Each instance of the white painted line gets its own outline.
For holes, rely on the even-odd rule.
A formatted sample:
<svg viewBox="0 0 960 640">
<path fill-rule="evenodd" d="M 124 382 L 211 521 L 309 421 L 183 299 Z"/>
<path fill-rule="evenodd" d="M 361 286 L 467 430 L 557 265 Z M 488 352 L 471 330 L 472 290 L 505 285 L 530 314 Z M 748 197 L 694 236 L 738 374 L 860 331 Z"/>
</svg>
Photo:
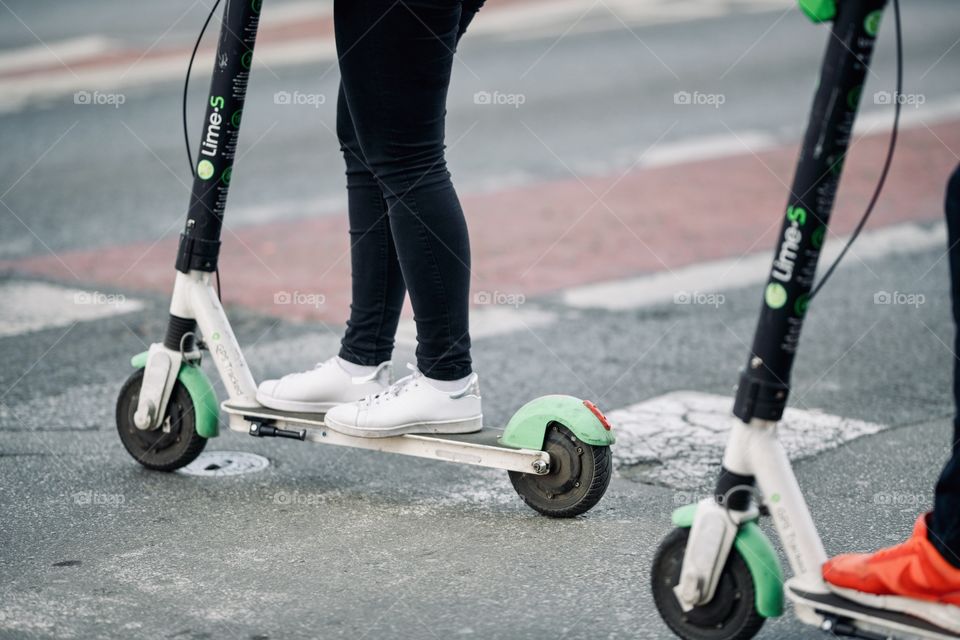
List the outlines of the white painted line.
<svg viewBox="0 0 960 640">
<path fill-rule="evenodd" d="M 681 140 L 675 142 L 661 144 L 647 151 L 642 157 L 640 167 L 653 167 L 673 165 L 750 153 L 758 153 L 784 143 L 772 134 L 760 131 L 745 131 L 735 134 L 713 135 Z"/>
<path fill-rule="evenodd" d="M 612 448 L 615 466 L 619 469 L 641 466 L 644 479 L 682 489 L 697 488 L 715 474 L 734 418 L 732 414 L 733 401 L 730 397 L 691 391 L 676 391 L 606 414 L 615 429 L 617 441 Z M 819 411 L 787 408 L 779 428 L 779 436 L 792 460 L 817 454 L 863 436 L 878 433 L 887 426 L 828 414 Z"/>
<path fill-rule="evenodd" d="M 7 337 L 50 328 L 67 326 L 75 323 L 105 318 L 137 311 L 144 307 L 140 301 L 127 298 L 121 294 L 79 290 L 38 282 L 8 282 L 0 284 L 0 337 Z"/>
<path fill-rule="evenodd" d="M 112 50 L 118 50 L 118 43 L 102 36 L 92 35 L 77 38 L 13 49 L 0 50 L 0 74 L 17 72 L 51 66 L 68 65 L 76 59 L 96 56 Z"/>
<path fill-rule="evenodd" d="M 705 262 L 633 278 L 603 282 L 568 289 L 561 294 L 564 304 L 577 308 L 591 308 L 611 310 L 623 310 L 670 302 L 677 296 L 696 293 L 707 294 L 764 282 L 767 278 L 773 256 L 772 250 L 741 257 Z M 863 232 L 841 264 L 841 268 L 866 260 L 938 248 L 946 249 L 946 231 L 943 222 L 925 226 L 913 223 L 906 223 Z M 834 261 L 848 237 L 831 237 L 828 241 L 821 257 L 821 266 Z"/>
</svg>

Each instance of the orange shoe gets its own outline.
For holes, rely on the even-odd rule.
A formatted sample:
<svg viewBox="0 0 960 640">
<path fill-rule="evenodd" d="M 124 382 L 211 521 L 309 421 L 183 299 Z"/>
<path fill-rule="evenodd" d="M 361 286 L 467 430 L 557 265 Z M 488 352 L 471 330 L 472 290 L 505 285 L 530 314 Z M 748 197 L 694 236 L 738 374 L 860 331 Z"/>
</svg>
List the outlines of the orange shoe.
<svg viewBox="0 0 960 640">
<path fill-rule="evenodd" d="M 823 565 L 822 574 L 830 589 L 843 597 L 871 607 L 900 612 L 920 618 L 960 635 L 960 570 L 948 563 L 927 539 L 926 513 L 918 518 L 911 538 L 902 544 L 870 554 L 847 554 L 830 559 Z"/>
</svg>

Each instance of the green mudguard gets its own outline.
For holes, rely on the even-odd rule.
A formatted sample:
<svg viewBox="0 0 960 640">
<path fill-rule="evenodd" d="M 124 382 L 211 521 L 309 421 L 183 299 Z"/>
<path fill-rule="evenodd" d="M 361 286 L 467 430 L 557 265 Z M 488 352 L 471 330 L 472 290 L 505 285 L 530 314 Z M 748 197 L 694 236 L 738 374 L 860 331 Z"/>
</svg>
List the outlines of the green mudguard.
<svg viewBox="0 0 960 640">
<path fill-rule="evenodd" d="M 178 374 L 178 379 L 188 391 L 194 405 L 197 434 L 205 438 L 212 438 L 219 436 L 219 427 L 218 423 L 219 407 L 216 394 L 211 383 L 200 367 L 183 363 Z M 136 368 L 145 368 L 147 360 L 148 352 L 144 351 L 131 358 L 131 365 Z"/>
<path fill-rule="evenodd" d="M 513 415 L 499 441 L 506 447 L 539 450 L 543 447 L 547 427 L 553 423 L 558 423 L 569 429 L 578 439 L 587 444 L 595 446 L 608 446 L 614 443 L 615 439 L 612 431 L 590 407 L 582 400 L 568 395 L 550 395 L 537 398 L 524 405 Z"/>
<path fill-rule="evenodd" d="M 770 618 L 782 615 L 784 603 L 782 570 L 777 556 L 771 542 L 754 521 L 747 521 L 741 525 L 734 542 L 735 549 L 746 563 L 754 581 L 756 610 L 763 617 Z M 692 527 L 698 505 L 693 504 L 676 509 L 672 515 L 673 525 L 682 528 Z"/>
</svg>

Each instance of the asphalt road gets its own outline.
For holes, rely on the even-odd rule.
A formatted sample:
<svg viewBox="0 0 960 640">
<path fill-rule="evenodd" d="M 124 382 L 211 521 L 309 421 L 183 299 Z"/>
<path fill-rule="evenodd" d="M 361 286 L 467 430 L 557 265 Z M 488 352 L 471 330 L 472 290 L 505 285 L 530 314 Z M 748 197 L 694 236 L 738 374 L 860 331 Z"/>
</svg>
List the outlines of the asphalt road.
<svg viewBox="0 0 960 640">
<path fill-rule="evenodd" d="M 584 517 L 562 522 L 537 516 L 519 501 L 504 473 L 388 455 L 250 438 L 233 432 L 209 443 L 208 450 L 255 452 L 270 459 L 264 471 L 230 478 L 151 473 L 132 462 L 115 436 L 115 394 L 130 371 L 129 358 L 162 335 L 169 300 L 152 292 L 120 291 L 145 305 L 136 312 L 0 337 L 0 569 L 0 638 L 450 638 L 669 638 L 654 608 L 648 585 L 652 553 L 670 529 L 669 512 L 709 488 L 709 477 L 696 477 L 682 487 L 651 482 L 643 466 L 620 468 L 601 504 Z M 799 136 L 824 36 L 794 11 L 735 12 L 663 24 L 604 28 L 538 37 L 485 35 L 465 41 L 450 100 L 450 163 L 461 190 L 472 191 L 627 167 L 652 144 L 756 130 L 790 141 Z M 950 445 L 952 351 L 945 252 L 932 249 L 850 263 L 817 299 L 806 326 L 795 374 L 794 406 L 883 424 L 887 429 L 797 462 L 797 472 L 829 553 L 878 548 L 906 538 L 917 513 L 931 506 L 930 490 Z M 127 89 L 121 108 L 83 108 L 66 95 L 0 115 L 3 152 L 0 156 L 0 259 L 159 239 L 177 231 L 182 219 L 187 171 L 179 130 L 179 84 L 162 82 Z M 758 287 L 728 289 L 721 307 L 662 304 L 616 312 L 571 309 L 555 293 L 527 301 L 525 308 L 549 312 L 552 323 L 477 339 L 474 352 L 489 423 L 502 424 L 529 398 L 556 391 L 592 399 L 609 410 L 680 389 L 729 394 L 750 342 L 758 306 Z M 276 91 L 300 90 L 335 96 L 336 73 L 312 63 L 255 75 L 231 197 L 229 224 L 242 225 L 315 215 L 339 215 L 343 204 L 340 162 L 333 136 L 333 104 L 291 108 L 272 102 Z M 934 103 L 956 95 L 960 12 L 950 0 L 911 2 L 904 12 L 908 89 Z M 293 322 L 236 308 L 229 312 L 257 380 L 324 360 L 336 347 L 340 326 Z M 42 38 L 63 39 L 94 32 L 146 47 L 181 13 L 168 2 L 142 11 L 98 1 L 85 12 L 65 2 L 56 15 L 28 1 L 8 5 Z M 671 97 L 680 90 L 723 93 L 723 108 L 678 110 Z M 819 636 L 789 615 L 767 623 L 760 637 L 793 639 Z M 883 33 L 871 88 L 891 86 L 893 55 L 888 27 Z M 472 98 L 480 90 L 524 93 L 520 109 L 485 109 Z M 0 21 L 0 41 L 12 48 L 36 43 L 17 21 Z M 923 295 L 917 306 L 873 304 L 880 289 Z M 188 42 L 201 14 L 197 6 L 167 36 L 173 45 Z M 393 359 L 398 369 L 413 359 L 412 346 L 402 345 Z M 12 271 L 0 275 L 0 285 L 28 279 Z"/>
</svg>

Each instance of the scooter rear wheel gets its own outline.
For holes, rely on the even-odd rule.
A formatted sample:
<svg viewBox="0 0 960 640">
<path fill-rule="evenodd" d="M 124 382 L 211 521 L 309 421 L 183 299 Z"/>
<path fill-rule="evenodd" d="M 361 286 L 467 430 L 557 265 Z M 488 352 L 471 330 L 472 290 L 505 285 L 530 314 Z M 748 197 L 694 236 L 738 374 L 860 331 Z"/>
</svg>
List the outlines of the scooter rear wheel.
<svg viewBox="0 0 960 640">
<path fill-rule="evenodd" d="M 607 489 L 612 473 L 612 459 L 609 446 L 594 446 L 581 442 L 568 428 L 554 423 L 548 428 L 543 450 L 550 454 L 551 461 L 549 473 L 542 475 L 524 473 L 512 471 L 508 472 L 514 488 L 527 505 L 544 515 L 561 518 L 574 517 L 587 511 L 597 504 Z"/>
<path fill-rule="evenodd" d="M 161 428 L 147 431 L 138 429 L 134 422 L 143 376 L 143 369 L 138 369 L 126 381 L 120 391 L 116 408 L 117 429 L 122 443 L 131 456 L 142 465 L 152 470 L 171 471 L 185 466 L 197 458 L 208 440 L 196 433 L 195 405 L 187 390 L 179 380 L 175 382 Z"/>
<path fill-rule="evenodd" d="M 755 605 L 755 587 L 748 567 L 737 551 L 732 550 L 723 569 L 714 597 L 710 602 L 684 613 L 673 591 L 679 581 L 682 564 L 689 536 L 689 528 L 677 528 L 665 538 L 658 549 L 653 562 L 652 575 L 652 589 L 655 605 L 665 623 L 676 635 L 685 640 L 748 640 L 758 633 L 766 619 L 757 612 Z"/>
</svg>

